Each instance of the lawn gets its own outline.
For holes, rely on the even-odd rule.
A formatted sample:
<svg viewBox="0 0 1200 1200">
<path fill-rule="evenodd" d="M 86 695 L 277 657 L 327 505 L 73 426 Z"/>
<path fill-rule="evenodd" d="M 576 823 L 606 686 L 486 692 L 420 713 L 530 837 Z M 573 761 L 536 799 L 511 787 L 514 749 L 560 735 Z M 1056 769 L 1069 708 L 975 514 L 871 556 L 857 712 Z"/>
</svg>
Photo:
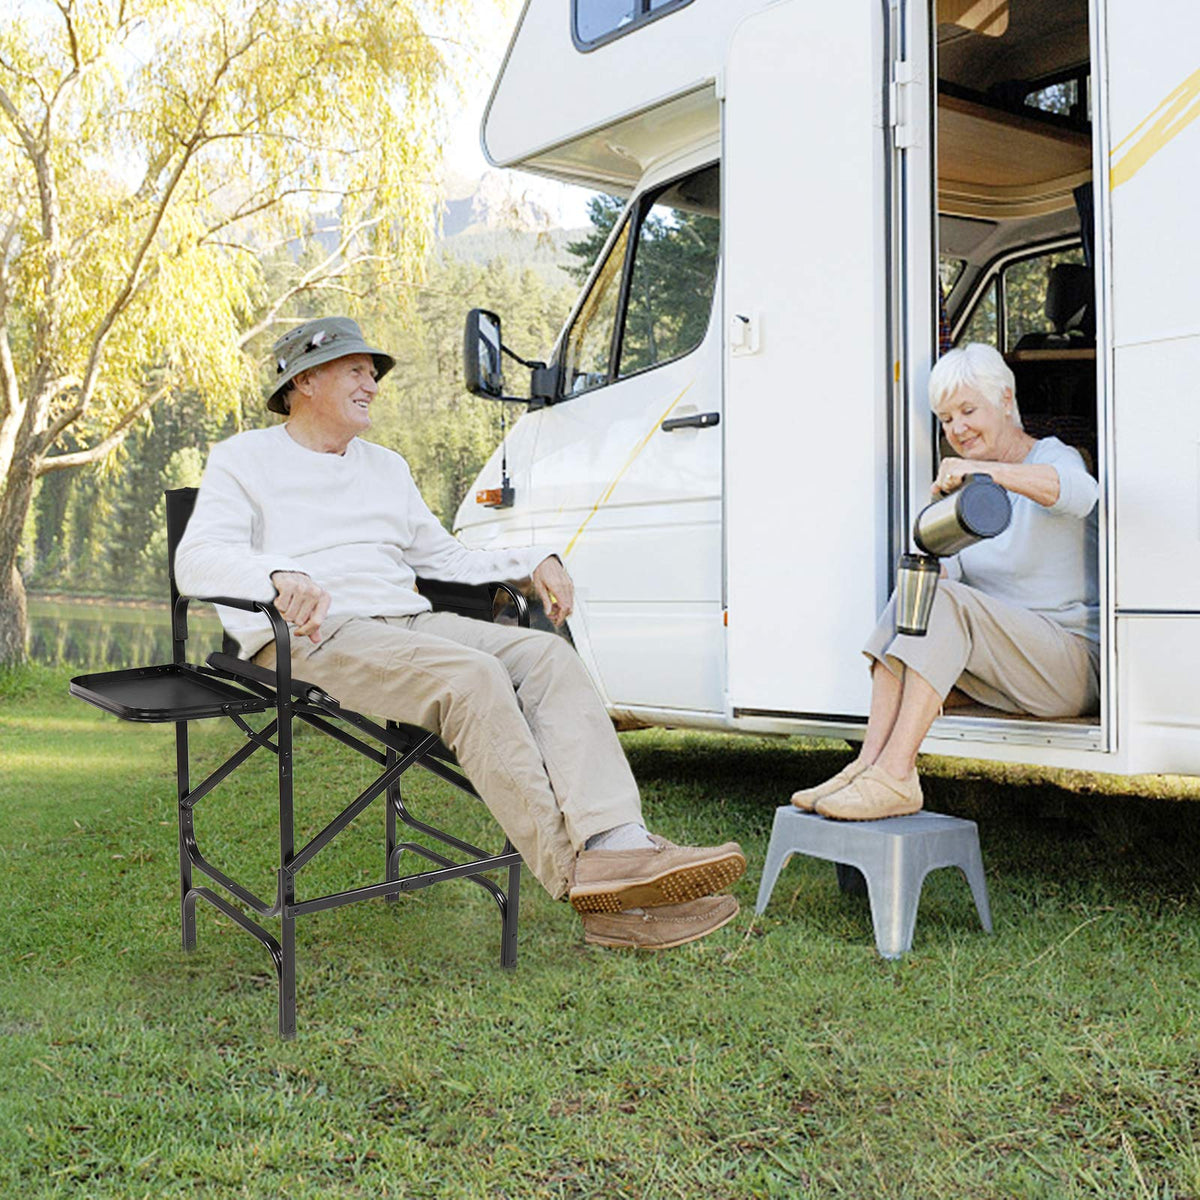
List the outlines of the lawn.
<svg viewBox="0 0 1200 1200">
<path fill-rule="evenodd" d="M 940 871 L 927 881 L 912 954 L 892 964 L 874 954 L 866 900 L 838 893 L 831 865 L 794 857 L 762 919 L 751 914 L 773 809 L 794 786 L 817 781 L 847 759 L 846 749 L 802 742 L 649 731 L 624 736 L 652 825 L 677 840 L 741 839 L 750 860 L 737 921 L 707 941 L 653 957 L 586 948 L 570 908 L 549 901 L 526 875 L 518 970 L 498 970 L 499 924 L 493 903 L 467 883 L 312 916 L 300 924 L 299 1039 L 275 1038 L 274 977 L 262 948 L 209 908 L 200 910 L 199 951 L 185 956 L 178 944 L 171 729 L 124 724 L 66 696 L 67 671 L 33 667 L 0 677 L 0 1024 L 0 1197 L 635 1197 L 1192 1198 L 1200 1196 L 1200 1050 L 1198 1035 L 1200 791 L 1194 780 L 1061 777 L 936 759 L 925 762 L 928 806 L 979 821 L 996 933 L 984 936 L 959 873 Z M 197 828 L 213 860 L 247 871 L 270 893 L 271 765 L 262 761 L 200 804 Z M 332 813 L 332 794 L 365 781 L 365 763 L 324 738 L 298 737 L 299 805 L 314 830 Z M 327 883 L 373 882 L 382 864 L 382 813 L 372 808 L 327 873 Z M 488 814 L 433 779 L 408 787 L 413 807 L 491 844 Z M 237 732 L 213 724 L 194 742 L 210 762 Z"/>
</svg>

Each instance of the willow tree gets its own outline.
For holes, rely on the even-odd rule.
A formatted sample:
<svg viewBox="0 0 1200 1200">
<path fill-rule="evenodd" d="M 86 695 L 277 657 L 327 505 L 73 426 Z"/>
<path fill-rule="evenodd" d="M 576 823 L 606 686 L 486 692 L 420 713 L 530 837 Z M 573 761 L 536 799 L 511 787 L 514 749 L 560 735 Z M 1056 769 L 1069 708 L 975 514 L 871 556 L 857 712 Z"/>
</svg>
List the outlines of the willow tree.
<svg viewBox="0 0 1200 1200">
<path fill-rule="evenodd" d="M 17 559 L 36 481 L 45 474 L 97 462 L 114 451 L 147 411 L 190 388 L 216 407 L 232 407 L 258 383 L 254 353 L 317 292 L 339 292 L 344 303 L 421 273 L 431 227 L 440 107 L 454 81 L 453 35 L 464 23 L 469 0 L 24 0 L 0 27 L 0 588 L 0 663 L 24 656 L 27 612 Z"/>
</svg>

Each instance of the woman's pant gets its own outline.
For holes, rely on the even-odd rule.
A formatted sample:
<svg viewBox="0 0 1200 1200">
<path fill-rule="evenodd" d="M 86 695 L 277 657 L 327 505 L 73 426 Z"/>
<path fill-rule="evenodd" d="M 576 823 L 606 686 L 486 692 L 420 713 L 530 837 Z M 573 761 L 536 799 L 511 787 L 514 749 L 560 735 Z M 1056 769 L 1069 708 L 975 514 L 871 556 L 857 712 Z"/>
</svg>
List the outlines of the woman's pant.
<svg viewBox="0 0 1200 1200">
<path fill-rule="evenodd" d="M 1099 698 L 1099 645 L 1068 631 L 1046 616 L 1000 601 L 962 583 L 941 579 L 925 637 L 895 633 L 895 595 L 891 599 L 862 652 L 900 676 L 900 663 L 921 675 L 943 699 L 954 686 L 984 705 L 1004 711 L 1048 718 L 1074 716 L 1095 711 Z"/>
</svg>

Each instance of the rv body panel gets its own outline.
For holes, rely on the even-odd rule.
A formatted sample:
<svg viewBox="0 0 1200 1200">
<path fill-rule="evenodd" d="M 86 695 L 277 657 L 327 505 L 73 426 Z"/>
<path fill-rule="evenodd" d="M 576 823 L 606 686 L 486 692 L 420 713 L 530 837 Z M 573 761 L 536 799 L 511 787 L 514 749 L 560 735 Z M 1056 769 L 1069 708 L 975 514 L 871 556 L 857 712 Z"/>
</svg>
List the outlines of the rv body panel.
<svg viewBox="0 0 1200 1200">
<path fill-rule="evenodd" d="M 510 437 L 509 461 L 518 495 L 512 511 L 482 513 L 466 499 L 458 520 L 468 545 L 539 541 L 560 546 L 580 587 L 569 631 L 613 713 L 656 724 L 772 734 L 861 737 L 869 685 L 859 649 L 888 594 L 893 560 L 928 493 L 938 443 L 925 392 L 936 352 L 938 249 L 964 259 L 947 289 L 948 315 L 960 337 L 992 303 L 997 343 L 1016 362 L 1007 293 L 1023 261 L 1078 251 L 1081 222 L 1071 190 L 1093 169 L 1095 350 L 1065 355 L 1094 362 L 1093 454 L 1100 495 L 1103 691 L 1100 715 L 1057 722 L 947 711 L 924 743 L 929 752 L 1094 771 L 1200 771 L 1200 403 L 1200 246 L 1194 213 L 1200 161 L 1200 8 L 1179 0 L 1153 0 L 1136 11 L 1100 0 L 1017 10 L 1032 63 L 1082 64 L 1092 126 L 991 106 L 985 86 L 1011 77 L 1006 39 L 932 26 L 928 4 L 691 3 L 585 54 L 573 46 L 566 4 L 529 0 L 485 119 L 484 139 L 494 160 L 632 195 L 625 221 L 664 180 L 721 157 L 721 269 L 705 337 L 677 360 L 571 394 L 522 417 Z M 621 228 L 617 226 L 553 353 L 559 366 Z M 662 420 L 709 412 L 721 423 L 668 433 Z M 974 52 L 987 67 L 976 94 L 938 96 L 942 82 L 970 90 Z"/>
<path fill-rule="evenodd" d="M 714 126 L 716 114 L 712 85 L 723 67 L 732 30 L 745 14 L 762 7 L 763 0 L 695 0 L 661 19 L 586 52 L 578 50 L 572 36 L 570 3 L 560 0 L 526 0 L 482 121 L 481 139 L 485 154 L 497 166 L 516 166 L 566 179 L 604 181 L 604 186 L 630 189 L 638 182 L 647 162 L 645 144 L 652 142 L 657 157 L 672 140 L 679 147 L 693 108 L 707 100 Z"/>
<path fill-rule="evenodd" d="M 1108 3 L 1105 13 L 1107 160 L 1103 164 L 1111 226 L 1111 372 L 1113 573 L 1115 578 L 1117 748 L 1124 770 L 1200 773 L 1200 704 L 1195 683 L 1200 676 L 1200 248 L 1196 202 L 1200 165 L 1200 10 L 1179 0 L 1154 0 L 1145 7 Z"/>
<path fill-rule="evenodd" d="M 534 541 L 563 547 L 564 559 L 576 581 L 583 620 L 570 626 L 577 642 L 586 640 L 602 690 L 611 705 L 623 709 L 649 703 L 668 708 L 722 711 L 724 702 L 721 560 L 721 427 L 663 429 L 663 423 L 699 414 L 721 414 L 719 339 L 714 322 L 700 347 L 680 361 L 549 408 L 541 416 L 538 454 L 532 476 Z"/>
<path fill-rule="evenodd" d="M 1200 17 L 1194 7 L 1160 0 L 1146 8 L 1109 5 L 1109 119 L 1112 141 L 1108 164 L 1112 220 L 1112 291 L 1117 501 L 1117 609 L 1200 611 L 1200 219 L 1196 193 L 1200 154 Z"/>
<path fill-rule="evenodd" d="M 814 6 L 790 0 L 745 19 L 734 34 L 727 68 L 724 148 L 727 378 L 726 550 L 729 604 L 729 703 L 735 712 L 746 709 L 815 714 L 866 715 L 870 680 L 858 652 L 886 594 L 880 540 L 886 547 L 888 383 L 886 364 L 883 134 L 879 98 L 882 91 L 882 36 L 875 5 Z M 834 74 L 805 69 L 802 50 L 840 64 Z M 821 120 L 799 122 L 795 113 L 821 112 Z"/>
</svg>

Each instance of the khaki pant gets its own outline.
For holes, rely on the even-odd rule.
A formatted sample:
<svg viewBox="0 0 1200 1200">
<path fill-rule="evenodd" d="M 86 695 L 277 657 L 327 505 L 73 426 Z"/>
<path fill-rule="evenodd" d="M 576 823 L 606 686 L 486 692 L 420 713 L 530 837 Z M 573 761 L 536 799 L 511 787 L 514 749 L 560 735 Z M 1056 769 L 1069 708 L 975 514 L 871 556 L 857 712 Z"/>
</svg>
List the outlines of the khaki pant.
<svg viewBox="0 0 1200 1200">
<path fill-rule="evenodd" d="M 575 854 L 592 835 L 641 818 L 639 792 L 611 722 L 590 679 L 573 648 L 559 636 L 440 613 L 425 613 L 407 617 L 352 618 L 324 631 L 321 643 L 292 638 L 293 674 L 324 689 L 347 708 L 417 726 L 440 734 L 529 868 L 555 899 L 565 894 L 573 878 Z M 256 663 L 273 668 L 276 650 L 273 642 L 255 656 Z"/>
<path fill-rule="evenodd" d="M 862 652 L 898 675 L 900 662 L 923 677 L 944 698 L 954 685 L 980 703 L 1008 712 L 1030 714 L 1039 717 L 1067 717 L 1096 711 L 1099 697 L 1099 646 L 1082 636 L 1069 632 L 1048 617 L 995 599 L 961 582 L 940 580 L 926 636 L 920 637 L 895 633 L 895 595 L 889 602 Z"/>
</svg>

